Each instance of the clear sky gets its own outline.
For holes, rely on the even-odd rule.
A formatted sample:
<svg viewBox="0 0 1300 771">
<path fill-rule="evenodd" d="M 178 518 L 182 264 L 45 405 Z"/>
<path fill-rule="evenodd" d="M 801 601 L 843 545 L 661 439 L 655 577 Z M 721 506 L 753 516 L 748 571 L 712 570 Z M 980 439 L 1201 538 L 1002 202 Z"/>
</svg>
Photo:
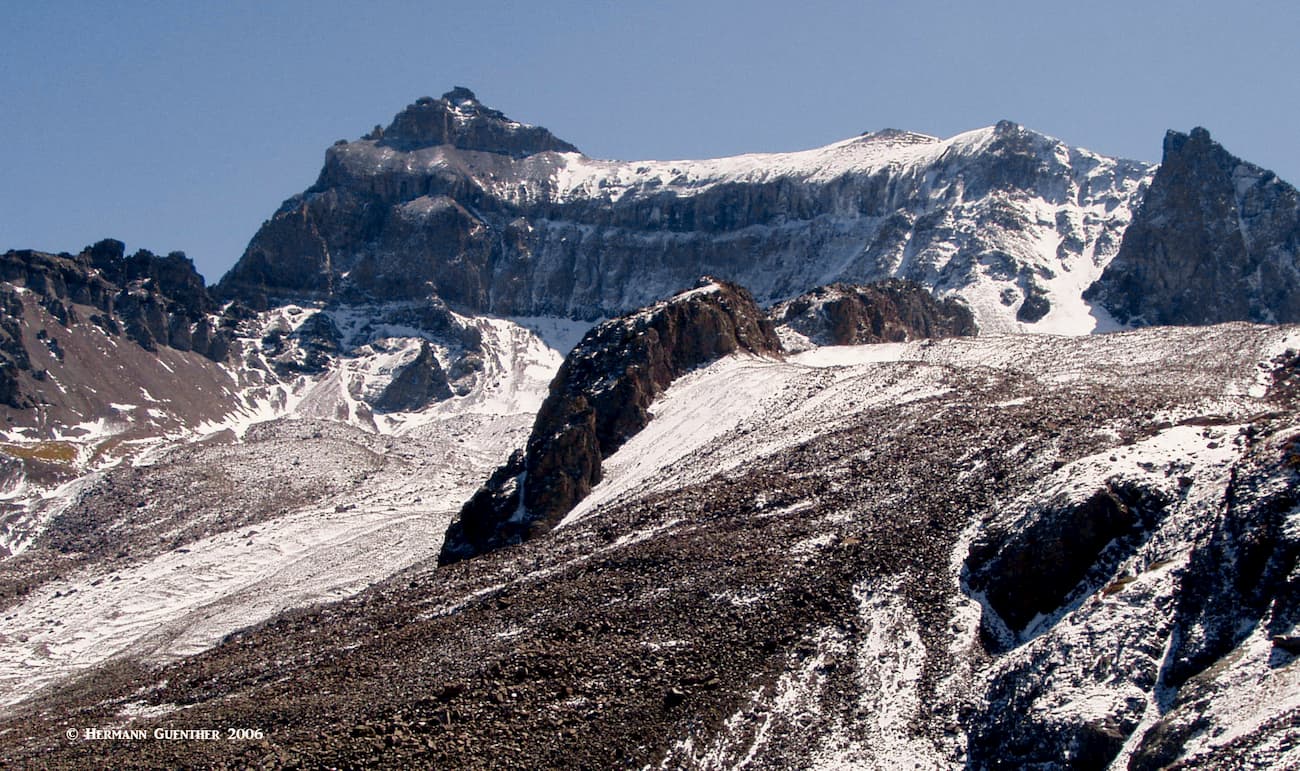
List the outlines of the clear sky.
<svg viewBox="0 0 1300 771">
<path fill-rule="evenodd" d="M 330 142 L 359 136 L 421 95 L 438 96 L 456 84 L 471 87 L 483 102 L 525 122 L 543 125 L 593 156 L 624 159 L 708 157 L 746 152 L 798 150 L 889 126 L 945 136 L 1007 119 L 1105 154 L 1158 161 L 1164 131 L 1203 125 L 1232 152 L 1300 183 L 1300 2 L 865 2 L 777 1 L 439 2 L 82 2 L 0 0 L 0 247 L 73 252 L 102 237 L 122 238 L 130 249 L 184 250 L 212 282 L 236 260 L 257 228 L 287 198 L 313 183 Z"/>
</svg>

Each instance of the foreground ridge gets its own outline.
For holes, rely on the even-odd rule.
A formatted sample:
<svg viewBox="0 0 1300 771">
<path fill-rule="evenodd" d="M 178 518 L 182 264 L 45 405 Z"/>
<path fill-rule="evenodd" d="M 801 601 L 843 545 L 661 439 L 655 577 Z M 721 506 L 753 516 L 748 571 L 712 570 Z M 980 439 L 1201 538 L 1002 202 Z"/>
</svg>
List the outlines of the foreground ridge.
<svg viewBox="0 0 1300 771">
<path fill-rule="evenodd" d="M 62 738 L 69 725 L 256 725 L 269 737 L 265 744 L 150 742 L 131 747 L 139 761 L 160 765 L 280 764 L 468 767 L 496 757 L 502 765 L 733 767 L 746 759 L 762 767 L 876 765 L 904 756 L 925 767 L 1061 764 L 1155 768 L 1173 763 L 1283 767 L 1297 760 L 1287 734 L 1297 717 L 1293 572 L 1300 549 L 1289 526 L 1300 491 L 1292 447 L 1300 429 L 1294 330 L 1233 325 L 1145 331 L 1090 338 L 987 337 L 812 350 L 784 359 L 733 354 L 679 377 L 654 401 L 654 419 L 602 461 L 602 480 L 546 537 L 444 566 L 421 563 L 348 601 L 289 613 L 232 637 L 208 652 L 159 667 L 121 664 L 51 693 L 5 720 L 0 740 L 16 763 L 37 757 L 51 768 L 78 767 L 106 749 Z"/>
</svg>

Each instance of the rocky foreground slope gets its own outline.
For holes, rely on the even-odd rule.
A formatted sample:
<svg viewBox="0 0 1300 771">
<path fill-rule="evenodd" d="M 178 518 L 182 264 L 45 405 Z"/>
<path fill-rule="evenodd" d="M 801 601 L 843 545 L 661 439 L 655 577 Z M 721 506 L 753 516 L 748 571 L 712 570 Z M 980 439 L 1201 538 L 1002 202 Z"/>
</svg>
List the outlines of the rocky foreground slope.
<svg viewBox="0 0 1300 771">
<path fill-rule="evenodd" d="M 121 655 L 163 662 L 211 646 L 225 634 L 288 609 L 345 596 L 443 550 L 448 523 L 500 459 L 525 444 L 538 409 L 563 422 L 586 379 L 547 402 L 547 384 L 586 325 L 558 319 L 510 320 L 456 315 L 437 301 L 322 307 L 285 306 L 257 313 L 234 304 L 198 316 L 220 330 L 229 355 L 218 363 L 167 338 L 140 341 L 120 303 L 98 311 L 73 291 L 55 316 L 54 277 L 109 284 L 75 257 L 26 253 L 27 272 L 10 286 L 38 315 L 16 319 L 27 338 L 54 341 L 79 357 L 50 358 L 41 383 L 55 384 L 64 402 L 32 389 L 40 410 L 13 410 L 3 452 L 4 486 L 0 493 L 0 611 L 0 705 L 19 701 L 44 686 Z M 668 303 L 690 311 L 646 324 L 640 332 L 664 343 L 638 386 L 614 388 L 593 403 L 617 418 L 598 432 L 612 453 L 611 426 L 628 436 L 644 424 L 645 408 L 672 377 L 738 348 L 777 352 L 772 324 L 741 288 L 720 292 L 740 315 L 715 307 L 713 292 L 693 292 L 708 303 Z M 846 306 L 809 304 L 804 322 L 849 329 L 865 318 L 891 318 L 891 336 L 923 335 L 955 313 L 966 325 L 968 312 L 937 303 L 920 286 L 899 286 L 888 296 L 865 289 L 838 288 L 859 301 Z M 531 487 L 560 484 L 565 459 L 553 453 L 540 457 Z M 609 339 L 596 334 L 589 350 L 622 341 L 619 331 Z M 613 351 L 597 356 L 630 365 L 636 359 Z M 740 321 L 732 336 L 720 334 L 728 317 Z M 86 374 L 118 368 L 104 383 Z M 49 276 L 50 265 L 80 272 Z M 582 490 L 598 480 L 574 474 Z M 485 537 L 500 541 L 495 521 Z M 196 374 L 209 376 L 216 398 Z M 524 521 L 524 531 L 549 518 Z"/>
<path fill-rule="evenodd" d="M 1295 445 L 1300 428 L 1294 329 L 1234 325 L 1192 329 L 1165 328 L 1091 338 L 997 337 L 813 350 L 783 361 L 739 352 L 676 380 L 651 407 L 654 418 L 605 460 L 602 482 L 547 535 L 451 565 L 419 564 L 350 600 L 287 614 L 231 637 L 211 650 L 159 668 L 123 660 L 30 702 L 0 724 L 0 741 L 13 761 L 76 768 L 109 756 L 140 765 L 763 768 L 910 765 L 922 767 L 1286 767 L 1300 762 L 1296 512 L 1300 491 Z M 256 727 L 262 740 L 114 744 L 66 739 L 69 727 Z"/>
</svg>

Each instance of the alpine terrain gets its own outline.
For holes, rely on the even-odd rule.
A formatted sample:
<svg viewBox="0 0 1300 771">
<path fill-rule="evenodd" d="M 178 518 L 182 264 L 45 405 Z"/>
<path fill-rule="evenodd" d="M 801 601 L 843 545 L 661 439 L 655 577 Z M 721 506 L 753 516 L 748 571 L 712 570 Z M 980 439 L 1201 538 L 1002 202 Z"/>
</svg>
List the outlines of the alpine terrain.
<svg viewBox="0 0 1300 771">
<path fill-rule="evenodd" d="M 516 122 L 461 88 L 408 105 L 386 126 L 328 148 L 319 178 L 266 219 L 232 270 L 209 286 L 182 252 L 162 256 L 107 238 L 74 254 L 9 250 L 0 259 L 0 754 L 20 768 L 1300 768 L 1300 326 L 1300 195 L 1272 173 L 1233 156 L 1200 128 L 1167 134 L 1160 165 L 1104 157 L 1006 121 L 947 139 L 886 128 L 812 150 L 697 161 L 599 161 L 543 128 Z"/>
</svg>

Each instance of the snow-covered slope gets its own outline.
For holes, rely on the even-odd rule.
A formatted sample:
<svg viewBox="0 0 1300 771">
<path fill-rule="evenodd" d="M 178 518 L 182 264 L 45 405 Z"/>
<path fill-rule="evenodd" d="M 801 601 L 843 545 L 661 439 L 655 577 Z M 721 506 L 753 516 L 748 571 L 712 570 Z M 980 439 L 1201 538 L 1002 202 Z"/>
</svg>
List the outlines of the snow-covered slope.
<svg viewBox="0 0 1300 771">
<path fill-rule="evenodd" d="M 524 440 L 552 375 L 587 324 L 561 320 L 454 317 L 461 330 L 473 333 L 455 338 L 383 323 L 384 309 L 285 307 L 247 319 L 238 341 L 239 357 L 226 366 L 230 411 L 150 435 L 148 424 L 119 421 L 105 433 L 73 435 L 63 441 L 71 453 L 60 481 L 44 484 L 26 477 L 8 492 L 3 546 L 15 555 L 1 561 L 0 702 L 10 704 L 80 670 L 123 655 L 162 661 L 206 649 L 232 631 L 292 608 L 344 597 L 438 552 L 451 517 L 501 458 Z M 370 404 L 433 338 L 432 350 L 453 374 L 457 392 L 415 411 L 379 412 Z M 285 368 L 310 356 L 312 342 L 293 335 L 319 313 L 342 332 L 341 344 L 316 371 Z M 112 455 L 93 450 L 126 431 L 131 443 L 115 443 Z M 14 448 L 47 446 L 47 442 L 10 445 Z"/>
<path fill-rule="evenodd" d="M 1181 759 L 1200 767 L 1287 767 L 1300 762 L 1291 734 L 1296 718 L 1296 501 L 1300 500 L 1295 444 L 1300 428 L 1296 329 L 1229 325 L 1085 337 L 1009 336 L 811 350 L 785 360 L 735 355 L 678 378 L 652 405 L 653 420 L 605 460 L 601 481 L 558 528 L 522 544 L 440 568 L 428 559 L 351 600 L 274 619 L 209 651 L 159 668 L 99 671 L 93 703 L 73 688 L 9 717 L 10 736 L 57 736 L 68 719 L 149 729 L 161 719 L 195 725 L 238 719 L 265 727 L 276 751 L 305 765 L 364 764 L 377 740 L 394 763 L 445 766 L 494 750 L 513 764 L 690 768 L 1064 767 L 1157 768 Z M 140 750 L 158 764 L 228 762 L 229 747 L 153 743 Z M 57 768 L 87 749 L 32 739 L 7 746 L 14 758 L 41 752 Z"/>
</svg>

